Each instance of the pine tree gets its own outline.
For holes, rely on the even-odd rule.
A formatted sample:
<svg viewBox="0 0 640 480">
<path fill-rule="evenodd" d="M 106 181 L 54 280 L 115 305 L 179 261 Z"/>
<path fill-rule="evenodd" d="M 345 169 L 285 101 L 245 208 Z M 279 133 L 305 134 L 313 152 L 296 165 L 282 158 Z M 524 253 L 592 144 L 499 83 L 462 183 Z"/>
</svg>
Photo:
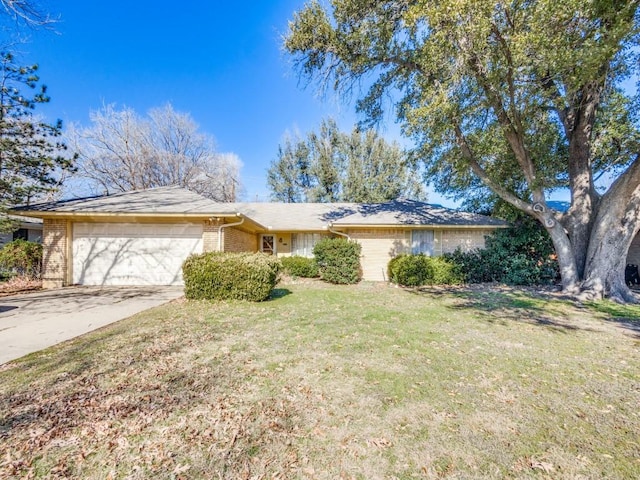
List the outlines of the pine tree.
<svg viewBox="0 0 640 480">
<path fill-rule="evenodd" d="M 5 211 L 9 206 L 29 202 L 57 189 L 60 179 L 60 173 L 72 169 L 73 159 L 61 156 L 66 147 L 59 139 L 61 133 L 61 121 L 50 124 L 34 116 L 33 112 L 37 105 L 47 103 L 50 99 L 43 84 L 39 86 L 38 65 L 22 66 L 16 64 L 13 54 L 6 52 L 0 53 L 0 211 Z M 0 228 L 10 227 L 4 215 L 0 221 Z M 32 97 L 24 93 L 24 89 L 36 91 Z"/>
</svg>

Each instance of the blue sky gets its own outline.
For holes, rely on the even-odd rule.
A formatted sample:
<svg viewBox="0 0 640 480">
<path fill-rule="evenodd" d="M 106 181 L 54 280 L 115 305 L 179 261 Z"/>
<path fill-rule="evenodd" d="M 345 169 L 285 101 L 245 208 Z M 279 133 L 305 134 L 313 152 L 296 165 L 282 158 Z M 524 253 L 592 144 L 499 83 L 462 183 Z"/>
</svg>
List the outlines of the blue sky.
<svg viewBox="0 0 640 480">
<path fill-rule="evenodd" d="M 25 61 L 39 63 L 42 82 L 48 86 L 52 101 L 38 110 L 49 118 L 88 125 L 90 111 L 110 103 L 134 108 L 141 115 L 151 108 L 171 102 L 176 110 L 190 113 L 202 130 L 216 138 L 219 151 L 237 153 L 244 165 L 241 174 L 247 200 L 267 199 L 266 170 L 276 156 L 278 146 L 287 131 L 307 132 L 319 125 L 322 118 L 332 115 L 343 129 L 350 129 L 356 121 L 353 104 L 344 104 L 333 96 L 321 99 L 314 87 L 304 88 L 299 84 L 297 75 L 281 46 L 281 38 L 294 12 L 303 6 L 304 1 L 290 0 L 245 3 L 239 2 L 174 2 L 139 0 L 99 2 L 61 1 L 47 3 L 49 12 L 61 20 L 54 26 L 55 32 L 32 31 L 28 42 L 20 46 Z M 381 127 L 381 133 L 390 140 L 399 140 L 397 126 L 392 123 Z M 430 194 L 430 201 L 441 203 L 441 198 Z"/>
<path fill-rule="evenodd" d="M 305 0 L 276 0 L 246 3 L 238 2 L 176 2 L 141 0 L 80 1 L 61 0 L 43 2 L 48 12 L 60 20 L 51 30 L 23 31 L 30 37 L 20 48 L 24 62 L 39 64 L 41 81 L 48 86 L 52 102 L 37 109 L 50 120 L 62 119 L 65 124 L 89 125 L 89 112 L 111 103 L 132 108 L 141 114 L 170 102 L 177 111 L 190 113 L 203 131 L 215 137 L 219 152 L 234 152 L 243 162 L 241 180 L 245 189 L 244 201 L 267 200 L 266 172 L 286 132 L 298 131 L 304 133 L 318 127 L 323 117 L 333 116 L 343 130 L 350 130 L 357 120 L 353 102 L 347 103 L 331 95 L 322 99 L 314 87 L 302 88 L 289 58 L 282 50 L 282 37 L 294 12 L 302 8 Z M 379 128 L 385 138 L 409 145 L 399 134 L 399 129 L 390 116 Z M 457 204 L 429 190 L 429 201 L 452 207 Z M 567 199 L 557 193 L 553 198 Z"/>
</svg>

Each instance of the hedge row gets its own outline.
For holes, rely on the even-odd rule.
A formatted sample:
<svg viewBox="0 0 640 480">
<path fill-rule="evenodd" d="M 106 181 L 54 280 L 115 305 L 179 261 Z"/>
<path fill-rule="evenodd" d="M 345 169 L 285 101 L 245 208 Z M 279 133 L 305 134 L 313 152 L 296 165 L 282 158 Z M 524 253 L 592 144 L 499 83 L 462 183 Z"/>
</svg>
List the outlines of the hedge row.
<svg viewBox="0 0 640 480">
<path fill-rule="evenodd" d="M 191 255 L 183 264 L 183 275 L 185 287 L 185 296 L 189 299 L 265 301 L 270 295 L 277 282 L 278 274 L 282 267 L 281 263 L 276 257 L 258 253 L 232 253 L 210 252 L 197 255 Z"/>
<path fill-rule="evenodd" d="M 459 249 L 452 253 L 445 254 L 441 257 L 427 257 L 423 255 L 401 255 L 391 260 L 388 267 L 390 280 L 401 285 L 412 286 L 431 284 L 450 284 L 496 282 L 514 285 L 536 285 L 553 283 L 558 277 L 558 266 L 551 241 L 545 230 L 536 221 L 524 219 L 514 226 L 506 229 L 501 229 L 486 237 L 486 248 L 464 253 Z"/>
</svg>

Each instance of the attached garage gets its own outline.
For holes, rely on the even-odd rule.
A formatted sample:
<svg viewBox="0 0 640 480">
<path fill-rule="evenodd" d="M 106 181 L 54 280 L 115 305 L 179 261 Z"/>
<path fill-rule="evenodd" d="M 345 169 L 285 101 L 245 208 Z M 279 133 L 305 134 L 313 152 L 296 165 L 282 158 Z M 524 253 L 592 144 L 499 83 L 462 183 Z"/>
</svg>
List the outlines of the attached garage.
<svg viewBox="0 0 640 480">
<path fill-rule="evenodd" d="M 74 284 L 89 285 L 179 285 L 183 284 L 181 267 L 184 260 L 192 253 L 201 253 L 203 249 L 203 224 L 184 223 L 162 224 L 128 223 L 74 223 L 72 230 L 72 276 Z"/>
</svg>

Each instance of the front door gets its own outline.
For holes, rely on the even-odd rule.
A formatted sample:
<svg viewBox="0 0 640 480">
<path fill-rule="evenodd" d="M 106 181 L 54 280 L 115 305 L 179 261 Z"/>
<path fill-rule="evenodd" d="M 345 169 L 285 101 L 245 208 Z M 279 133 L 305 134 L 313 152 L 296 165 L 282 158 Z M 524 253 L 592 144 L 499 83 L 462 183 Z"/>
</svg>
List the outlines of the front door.
<svg viewBox="0 0 640 480">
<path fill-rule="evenodd" d="M 274 235 L 262 235 L 261 240 L 261 251 L 266 254 L 272 255 L 276 253 L 275 246 L 275 239 Z"/>
</svg>

